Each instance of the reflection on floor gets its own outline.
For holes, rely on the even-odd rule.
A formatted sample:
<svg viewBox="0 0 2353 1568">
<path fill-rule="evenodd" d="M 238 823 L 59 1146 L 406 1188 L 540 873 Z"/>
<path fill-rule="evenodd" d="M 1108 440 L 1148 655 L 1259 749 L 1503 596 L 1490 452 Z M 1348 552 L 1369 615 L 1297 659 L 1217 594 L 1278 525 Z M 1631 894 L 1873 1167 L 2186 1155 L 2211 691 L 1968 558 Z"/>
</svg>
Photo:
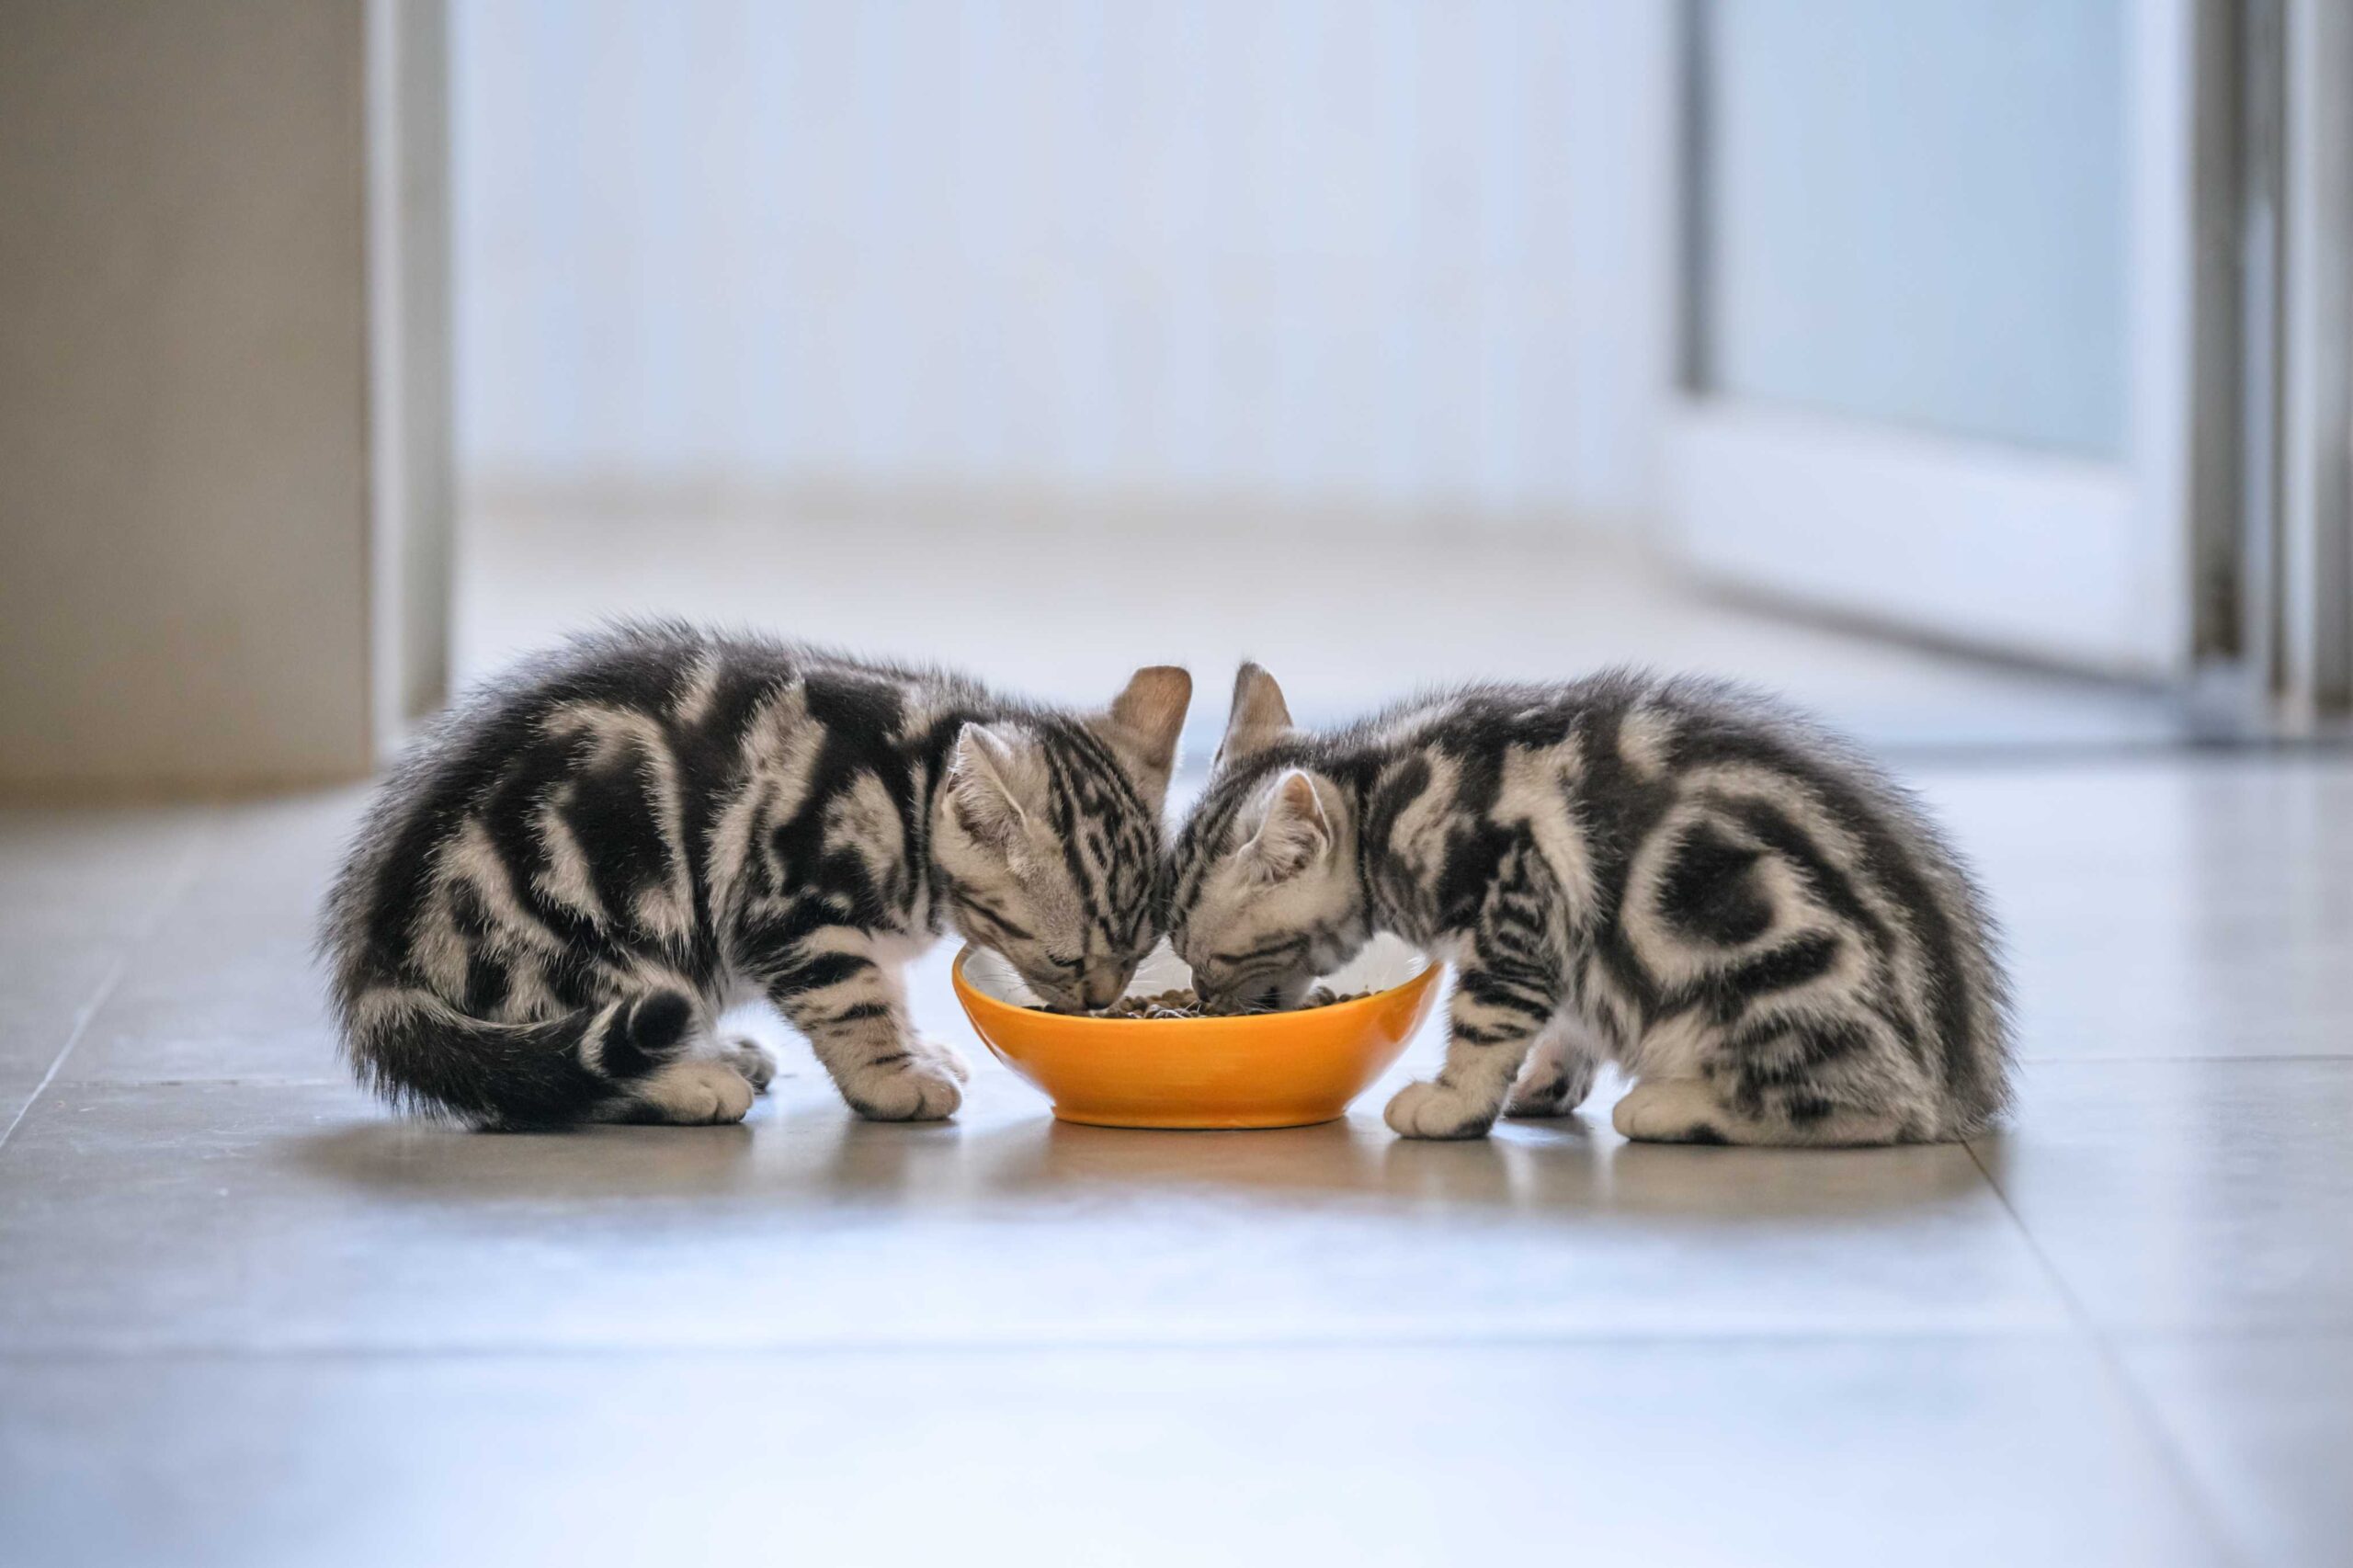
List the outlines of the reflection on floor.
<svg viewBox="0 0 2353 1568">
<path fill-rule="evenodd" d="M 393 1122 L 348 1085 L 334 1061 L 306 949 L 310 907 L 357 796 L 140 812 L 0 812 L 0 1561 L 16 1563 L 688 1562 L 728 1549 L 808 1562 L 1461 1562 L 1488 1549 L 1650 1562 L 2340 1563 L 2353 1523 L 2342 1467 L 2353 1440 L 2353 767 L 2146 759 L 2118 766 L 1979 767 L 1924 779 L 1995 890 L 2016 948 L 2028 1062 L 2016 1124 L 1977 1147 L 1815 1153 L 1624 1146 L 1608 1130 L 1609 1086 L 1577 1119 L 1510 1126 L 1479 1145 L 1401 1144 L 1380 1126 L 1378 1089 L 1344 1123 L 1277 1133 L 1151 1135 L 1064 1127 L 993 1063 L 957 1123 L 915 1129 L 857 1123 L 801 1051 L 746 1127 L 494 1138 Z M 972 1050 L 938 953 L 915 990 L 922 1023 Z"/>
<path fill-rule="evenodd" d="M 778 515 L 655 516 L 516 510 L 475 513 L 464 528 L 459 640 L 460 674 L 472 679 L 604 615 L 675 613 L 899 657 L 951 662 L 1012 689 L 1072 700 L 1102 700 L 1137 664 L 1187 663 L 1200 682 L 1188 743 L 1197 756 L 1212 750 L 1235 662 L 1255 657 L 1279 675 L 1302 722 L 1348 718 L 1432 684 L 1482 678 L 1557 679 L 1623 662 L 1742 679 L 1777 689 L 1880 744 L 1941 749 L 1979 744 L 2068 747 L 2170 739 L 2177 725 L 2170 706 L 2147 692 L 1975 662 L 1806 624 L 1697 595 L 1622 550 L 1577 540 L 1263 530 L 1245 532 L 1014 531 L 983 522 L 920 527 Z"/>
</svg>

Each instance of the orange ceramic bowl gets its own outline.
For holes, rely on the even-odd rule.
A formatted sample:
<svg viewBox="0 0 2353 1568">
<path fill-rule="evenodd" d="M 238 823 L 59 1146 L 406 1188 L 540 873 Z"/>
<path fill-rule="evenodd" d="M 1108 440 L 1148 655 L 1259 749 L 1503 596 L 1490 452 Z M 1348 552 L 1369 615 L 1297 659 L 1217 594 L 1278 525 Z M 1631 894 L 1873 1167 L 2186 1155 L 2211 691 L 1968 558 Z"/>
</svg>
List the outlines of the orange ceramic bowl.
<svg viewBox="0 0 2353 1568">
<path fill-rule="evenodd" d="M 1384 940 L 1328 983 L 1341 992 L 1382 987 L 1358 1000 L 1287 1013 L 1163 1020 L 1109 1019 L 1050 1013 L 1016 1000 L 1028 995 L 1009 967 L 995 955 L 967 946 L 951 968 L 955 993 L 987 1048 L 1014 1073 L 1050 1096 L 1059 1119 L 1098 1126 L 1159 1129 L 1263 1129 L 1319 1123 L 1342 1116 L 1350 1101 L 1395 1062 L 1434 1004 L 1438 967 L 1407 946 Z M 1188 972 L 1164 945 L 1141 969 L 1131 992 L 1152 994 L 1188 984 Z"/>
</svg>

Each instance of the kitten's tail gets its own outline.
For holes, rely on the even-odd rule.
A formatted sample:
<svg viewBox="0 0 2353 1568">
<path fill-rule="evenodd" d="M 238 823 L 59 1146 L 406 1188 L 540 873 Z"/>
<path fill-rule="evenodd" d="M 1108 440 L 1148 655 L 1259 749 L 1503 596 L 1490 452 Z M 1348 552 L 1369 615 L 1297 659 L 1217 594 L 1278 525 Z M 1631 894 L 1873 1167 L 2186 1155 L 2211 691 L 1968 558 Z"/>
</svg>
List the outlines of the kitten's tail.
<svg viewBox="0 0 2353 1568">
<path fill-rule="evenodd" d="M 547 1127 L 580 1122 L 627 1094 L 631 1085 L 676 1057 L 696 1017 L 695 1003 L 685 991 L 665 986 L 531 1023 L 496 1023 L 467 1016 L 428 992 L 388 984 L 361 992 L 342 1006 L 345 1058 L 369 1089 L 403 1108 L 448 1113 L 492 1127 Z"/>
</svg>

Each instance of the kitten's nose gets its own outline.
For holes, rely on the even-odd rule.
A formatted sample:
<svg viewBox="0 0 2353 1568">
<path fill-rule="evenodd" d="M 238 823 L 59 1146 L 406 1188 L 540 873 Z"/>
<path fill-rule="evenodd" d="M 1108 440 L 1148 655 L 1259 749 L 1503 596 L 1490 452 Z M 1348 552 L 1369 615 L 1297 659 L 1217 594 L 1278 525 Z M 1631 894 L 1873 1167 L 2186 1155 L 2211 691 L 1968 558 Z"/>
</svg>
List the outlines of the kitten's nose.
<svg viewBox="0 0 2353 1568">
<path fill-rule="evenodd" d="M 1126 987 L 1125 977 L 1115 972 L 1097 971 L 1085 977 L 1081 989 L 1082 998 L 1086 1010 L 1099 1010 L 1119 1000 Z"/>
</svg>

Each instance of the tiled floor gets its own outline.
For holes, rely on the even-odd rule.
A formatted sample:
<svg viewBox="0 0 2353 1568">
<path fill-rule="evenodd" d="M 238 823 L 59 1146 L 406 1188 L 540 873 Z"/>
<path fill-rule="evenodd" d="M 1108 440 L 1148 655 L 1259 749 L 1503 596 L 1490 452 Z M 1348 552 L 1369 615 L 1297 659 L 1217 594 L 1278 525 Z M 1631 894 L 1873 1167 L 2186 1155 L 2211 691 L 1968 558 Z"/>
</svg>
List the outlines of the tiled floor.
<svg viewBox="0 0 2353 1568">
<path fill-rule="evenodd" d="M 1349 718 L 1432 684 L 1518 674 L 1541 676 L 1629 663 L 1758 681 L 1875 740 L 1947 746 L 2147 744 L 2178 728 L 2172 706 L 2147 692 L 2008 668 L 1806 623 L 1701 593 L 1644 555 L 1582 538 L 1251 527 L 1212 515 L 1193 519 L 1174 538 L 1110 521 L 1059 532 L 1017 529 L 956 510 L 926 524 L 748 510 L 678 517 L 572 508 L 476 512 L 462 529 L 456 662 L 464 678 L 486 674 L 599 616 L 673 613 L 709 622 L 782 627 L 809 641 L 958 664 L 1015 689 L 1067 700 L 1105 701 L 1137 663 L 1186 663 L 1199 679 L 1188 751 L 1211 754 L 1236 662 L 1255 658 L 1278 675 L 1302 722 Z"/>
<path fill-rule="evenodd" d="M 309 912 L 357 795 L 146 812 L 0 812 L 0 1562 L 300 1563 L 686 1562 L 718 1553 L 806 1562 L 1453 1562 L 1485 1552 L 1649 1562 L 2335 1563 L 2353 1557 L 2353 762 L 2150 757 L 2101 765 L 2014 762 L 1920 775 L 1994 888 L 2013 936 L 2028 1060 L 2016 1124 L 1976 1147 L 1829 1153 L 1624 1146 L 1608 1129 L 1605 1095 L 1572 1122 L 1511 1126 L 1482 1145 L 1401 1144 L 1379 1124 L 1380 1089 L 1344 1124 L 1269 1134 L 1148 1134 L 1065 1127 L 992 1065 L 956 1124 L 910 1129 L 855 1122 L 801 1051 L 746 1127 L 494 1138 L 392 1122 L 345 1082 L 334 1060 L 307 952 Z M 944 951 L 926 967 L 916 1006 L 928 1028 L 970 1040 L 943 983 Z"/>
</svg>

